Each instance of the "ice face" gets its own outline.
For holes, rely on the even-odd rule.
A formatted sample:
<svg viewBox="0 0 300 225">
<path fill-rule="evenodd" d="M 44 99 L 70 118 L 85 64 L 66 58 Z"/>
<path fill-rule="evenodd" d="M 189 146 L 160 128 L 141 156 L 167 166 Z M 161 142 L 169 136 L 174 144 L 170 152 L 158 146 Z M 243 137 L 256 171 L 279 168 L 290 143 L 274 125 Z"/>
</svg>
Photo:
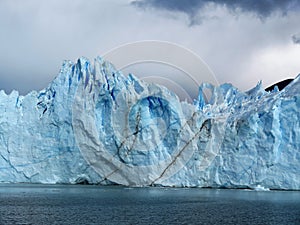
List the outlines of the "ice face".
<svg viewBox="0 0 300 225">
<path fill-rule="evenodd" d="M 229 84 L 224 84 L 218 87 L 204 83 L 199 88 L 199 96 L 193 105 L 179 100 L 177 96 L 164 87 L 140 81 L 132 73 L 126 77 L 111 64 L 98 57 L 92 65 L 86 58 L 80 58 L 76 63 L 65 61 L 59 74 L 47 88 L 39 92 L 32 92 L 25 96 L 21 96 L 15 91 L 8 95 L 0 91 L 0 182 L 61 183 L 76 183 L 85 181 L 91 183 L 108 184 L 115 183 L 132 186 L 145 186 L 150 185 L 200 187 L 255 188 L 257 187 L 300 190 L 300 129 L 300 84 L 299 77 L 281 91 L 265 92 L 260 83 L 253 89 L 244 93 Z M 208 99 L 204 93 L 205 89 L 212 92 Z"/>
</svg>

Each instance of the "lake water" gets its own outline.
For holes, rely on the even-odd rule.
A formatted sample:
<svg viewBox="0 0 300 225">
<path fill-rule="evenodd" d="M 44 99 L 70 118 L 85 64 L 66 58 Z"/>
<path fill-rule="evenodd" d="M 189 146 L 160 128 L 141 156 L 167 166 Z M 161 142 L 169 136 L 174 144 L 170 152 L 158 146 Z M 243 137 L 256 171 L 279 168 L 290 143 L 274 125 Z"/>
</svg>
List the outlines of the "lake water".
<svg viewBox="0 0 300 225">
<path fill-rule="evenodd" d="M 228 190 L 168 188 L 128 188 L 116 186 L 112 187 L 95 186 L 49 185 L 2 185 L 0 187 L 0 224 L 165 224 L 283 224 L 300 224 L 300 192 L 289 192 L 277 191 L 261 192 L 245 190 Z"/>
</svg>

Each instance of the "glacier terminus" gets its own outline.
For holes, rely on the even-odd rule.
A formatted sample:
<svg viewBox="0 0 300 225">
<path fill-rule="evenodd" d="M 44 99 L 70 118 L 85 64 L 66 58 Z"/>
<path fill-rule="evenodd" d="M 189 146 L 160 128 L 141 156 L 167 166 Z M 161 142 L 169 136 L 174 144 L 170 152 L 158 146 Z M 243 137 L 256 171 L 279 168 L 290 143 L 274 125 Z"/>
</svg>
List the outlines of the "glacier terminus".
<svg viewBox="0 0 300 225">
<path fill-rule="evenodd" d="M 247 92 L 240 91 L 230 84 L 215 86 L 204 82 L 199 88 L 199 95 L 193 104 L 179 100 L 178 96 L 162 86 L 140 80 L 131 74 L 125 76 L 110 63 L 97 56 L 93 63 L 82 57 L 76 63 L 65 61 L 57 77 L 44 89 L 38 92 L 33 91 L 22 97 L 16 90 L 8 95 L 3 91 L 0 92 L 0 182 L 11 183 L 59 183 L 72 184 L 85 182 L 92 184 L 119 184 L 129 186 L 211 187 L 216 188 L 255 188 L 290 190 L 300 190 L 300 76 L 296 77 L 290 84 L 280 91 L 276 88 L 268 93 L 264 90 L 261 83 Z M 209 91 L 212 95 L 207 99 L 204 91 Z"/>
</svg>

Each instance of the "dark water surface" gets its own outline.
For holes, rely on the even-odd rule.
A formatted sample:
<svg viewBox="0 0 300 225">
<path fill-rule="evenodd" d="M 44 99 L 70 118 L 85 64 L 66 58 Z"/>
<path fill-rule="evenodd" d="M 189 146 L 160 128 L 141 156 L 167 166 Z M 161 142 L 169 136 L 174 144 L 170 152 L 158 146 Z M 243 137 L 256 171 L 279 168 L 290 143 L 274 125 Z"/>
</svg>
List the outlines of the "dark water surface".
<svg viewBox="0 0 300 225">
<path fill-rule="evenodd" d="M 279 191 L 261 192 L 242 190 L 228 190 L 161 188 L 136 188 L 114 187 L 88 186 L 46 185 L 2 185 L 0 187 L 0 224 L 165 224 L 280 224 L 300 224 L 300 192 L 283 192 Z"/>
</svg>

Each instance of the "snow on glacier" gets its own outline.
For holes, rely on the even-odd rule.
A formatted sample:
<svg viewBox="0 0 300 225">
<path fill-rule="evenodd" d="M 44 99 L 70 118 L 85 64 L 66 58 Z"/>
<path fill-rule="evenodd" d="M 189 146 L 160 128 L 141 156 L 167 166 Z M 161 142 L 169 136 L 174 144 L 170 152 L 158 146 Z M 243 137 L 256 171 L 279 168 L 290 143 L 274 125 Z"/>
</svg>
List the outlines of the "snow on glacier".
<svg viewBox="0 0 300 225">
<path fill-rule="evenodd" d="M 199 97 L 192 104 L 181 102 L 177 96 L 162 86 L 141 81 L 131 74 L 126 77 L 111 64 L 97 57 L 92 65 L 86 58 L 80 58 L 77 63 L 65 61 L 58 75 L 47 88 L 38 92 L 34 91 L 22 97 L 15 91 L 8 95 L 4 91 L 0 91 L 0 182 L 59 183 L 76 183 L 84 181 L 97 184 L 110 184 L 114 183 L 132 186 L 158 185 L 167 186 L 243 188 L 258 188 L 300 190 L 300 91 L 300 76 L 281 91 L 265 92 L 260 83 L 249 92 L 241 92 L 230 84 L 224 84 L 218 87 L 205 83 L 199 87 Z M 209 100 L 204 94 L 207 90 L 211 92 Z"/>
</svg>

